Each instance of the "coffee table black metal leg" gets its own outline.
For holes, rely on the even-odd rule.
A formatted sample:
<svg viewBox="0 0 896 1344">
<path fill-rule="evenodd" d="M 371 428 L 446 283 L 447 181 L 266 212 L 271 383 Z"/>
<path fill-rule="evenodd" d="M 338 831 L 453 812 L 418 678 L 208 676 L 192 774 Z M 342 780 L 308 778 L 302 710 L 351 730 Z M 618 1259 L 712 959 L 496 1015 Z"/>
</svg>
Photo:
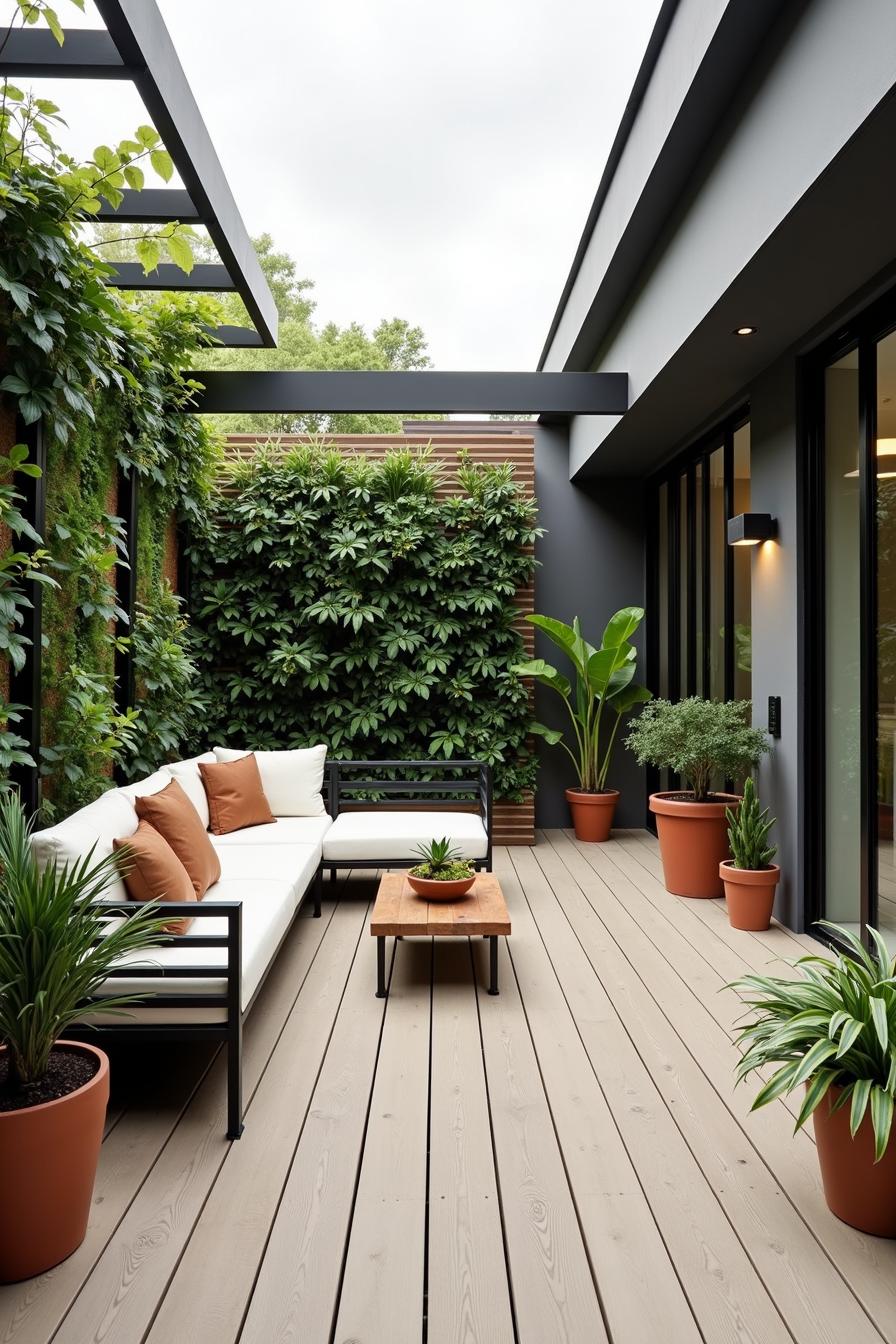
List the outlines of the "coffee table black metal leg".
<svg viewBox="0 0 896 1344">
<path fill-rule="evenodd" d="M 499 991 L 498 984 L 498 940 L 497 936 L 489 936 L 490 978 L 490 982 L 488 992 L 491 995 L 498 995 Z"/>
<path fill-rule="evenodd" d="M 377 983 L 376 998 L 386 998 L 385 971 L 385 937 L 379 935 L 376 940 L 377 944 Z"/>
</svg>

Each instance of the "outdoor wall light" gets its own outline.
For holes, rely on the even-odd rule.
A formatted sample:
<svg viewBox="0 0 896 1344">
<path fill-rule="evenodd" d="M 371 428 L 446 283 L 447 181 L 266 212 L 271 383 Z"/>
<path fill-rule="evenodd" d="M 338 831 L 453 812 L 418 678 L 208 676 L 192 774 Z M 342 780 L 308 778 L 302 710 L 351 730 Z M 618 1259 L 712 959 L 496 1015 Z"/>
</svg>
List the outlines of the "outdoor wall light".
<svg viewBox="0 0 896 1344">
<path fill-rule="evenodd" d="M 741 336 L 748 336 L 756 333 L 758 329 L 754 326 L 748 325 L 743 325 L 736 328 L 734 334 Z"/>
<path fill-rule="evenodd" d="M 777 534 L 777 519 L 770 514 L 758 513 L 744 513 L 733 517 L 727 521 L 727 541 L 729 545 L 755 545 L 761 542 L 775 538 Z"/>
</svg>

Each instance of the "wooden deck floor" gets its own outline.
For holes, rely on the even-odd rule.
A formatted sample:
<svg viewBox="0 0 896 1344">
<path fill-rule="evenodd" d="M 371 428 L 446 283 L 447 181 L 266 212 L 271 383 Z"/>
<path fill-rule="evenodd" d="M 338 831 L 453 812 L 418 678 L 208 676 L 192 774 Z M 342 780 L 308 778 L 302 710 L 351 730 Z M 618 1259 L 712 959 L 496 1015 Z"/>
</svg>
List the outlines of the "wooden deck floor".
<svg viewBox="0 0 896 1344">
<path fill-rule="evenodd" d="M 751 1116 L 747 1090 L 732 1091 L 734 997 L 719 990 L 728 979 L 810 945 L 780 928 L 760 936 L 730 931 L 720 903 L 672 898 L 662 889 L 654 840 L 643 833 L 623 833 L 605 846 L 579 846 L 565 833 L 551 832 L 535 848 L 499 851 L 496 863 L 515 929 L 501 952 L 501 995 L 486 995 L 486 943 L 398 943 L 386 1005 L 374 998 L 375 954 L 367 928 L 372 883 L 359 876 L 329 889 L 322 920 L 300 918 L 246 1026 L 246 1133 L 238 1144 L 224 1140 L 224 1062 L 192 1050 L 113 1059 L 116 1082 L 87 1242 L 69 1261 L 33 1283 L 0 1289 L 0 1341 L 22 1344 L 232 1344 L 362 1344 L 601 1344 L 734 1344 L 862 1344 L 896 1339 L 896 1244 L 863 1237 L 832 1218 L 822 1201 L 811 1134 L 792 1135 L 793 1117 L 782 1103 Z"/>
</svg>

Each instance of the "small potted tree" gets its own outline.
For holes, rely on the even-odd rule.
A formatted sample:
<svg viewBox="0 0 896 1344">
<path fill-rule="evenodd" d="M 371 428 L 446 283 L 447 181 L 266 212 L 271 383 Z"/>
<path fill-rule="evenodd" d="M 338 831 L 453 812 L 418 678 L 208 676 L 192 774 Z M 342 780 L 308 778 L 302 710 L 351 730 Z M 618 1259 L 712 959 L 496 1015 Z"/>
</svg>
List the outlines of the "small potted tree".
<svg viewBox="0 0 896 1344">
<path fill-rule="evenodd" d="M 552 745 L 560 744 L 573 761 L 579 786 L 565 790 L 577 839 L 588 841 L 605 841 L 609 838 L 620 791 L 606 786 L 618 727 L 623 715 L 636 705 L 650 700 L 650 692 L 634 682 L 637 652 L 631 640 L 645 616 L 641 607 L 626 607 L 615 613 L 606 626 L 599 649 L 584 640 L 578 617 L 571 626 L 547 616 L 531 615 L 526 618 L 542 630 L 567 657 L 575 673 L 575 688 L 566 676 L 541 658 L 517 665 L 513 670 L 522 677 L 532 677 L 560 696 L 569 716 L 573 742 L 572 748 L 564 739 L 564 733 L 535 722 L 530 728 Z"/>
<path fill-rule="evenodd" d="M 639 763 L 673 771 L 683 778 L 685 788 L 652 794 L 648 803 L 656 819 L 666 887 L 673 894 L 698 898 L 720 897 L 723 893 L 720 864 L 729 857 L 726 814 L 740 805 L 740 795 L 713 791 L 714 781 L 741 780 L 757 763 L 769 745 L 764 733 L 750 726 L 751 705 L 749 701 L 720 702 L 691 697 L 676 703 L 658 699 L 647 705 L 632 726 L 626 740 Z"/>
<path fill-rule="evenodd" d="M 729 922 L 734 929 L 761 931 L 769 928 L 780 870 L 772 861 L 777 851 L 775 846 L 768 843 L 769 834 L 776 821 L 768 816 L 768 808 L 761 811 L 752 776 L 745 780 L 742 801 L 737 809 L 727 809 L 728 839 L 732 857 L 721 862 L 720 871 L 725 893 Z"/>
<path fill-rule="evenodd" d="M 891 1141 L 896 1085 L 896 962 L 877 930 L 869 929 L 876 955 L 872 955 L 849 931 L 829 923 L 825 925 L 848 950 L 848 955 L 806 955 L 791 963 L 798 977 L 779 978 L 749 975 L 731 985 L 752 1012 L 739 1031 L 738 1044 L 744 1052 L 737 1068 L 738 1083 L 760 1069 L 765 1080 L 752 1105 L 754 1110 L 782 1096 L 805 1090 L 796 1125 L 800 1127 L 812 1115 L 826 1201 L 836 1217 L 864 1232 L 883 1237 L 896 1237 L 896 1143 Z"/>
<path fill-rule="evenodd" d="M 38 870 L 29 842 L 30 828 L 14 793 L 0 796 L 0 1202 L 0 1281 L 14 1281 L 40 1274 L 73 1253 L 85 1236 L 109 1090 L 108 1059 L 94 1046 L 63 1040 L 65 1030 L 83 1014 L 83 1003 L 101 986 L 118 957 L 155 946 L 164 927 L 150 906 L 130 918 L 109 919 L 110 905 L 97 904 L 97 898 L 120 869 L 114 855 L 95 863 L 90 856 L 69 868 Z M 115 1011 L 134 997 L 104 998 L 104 1008 Z"/>
</svg>

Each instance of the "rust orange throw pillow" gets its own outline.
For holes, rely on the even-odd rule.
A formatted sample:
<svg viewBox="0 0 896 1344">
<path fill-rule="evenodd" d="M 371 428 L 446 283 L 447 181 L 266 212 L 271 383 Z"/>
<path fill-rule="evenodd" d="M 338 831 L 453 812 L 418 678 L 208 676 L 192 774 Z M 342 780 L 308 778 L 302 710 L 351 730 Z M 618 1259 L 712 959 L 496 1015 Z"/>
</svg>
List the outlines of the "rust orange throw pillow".
<svg viewBox="0 0 896 1344">
<path fill-rule="evenodd" d="M 189 875 L 197 899 L 201 899 L 210 886 L 219 880 L 221 873 L 220 861 L 196 809 L 185 792 L 176 780 L 172 780 L 167 786 L 155 794 L 138 797 L 134 802 L 138 818 L 147 820 L 165 839 Z"/>
<path fill-rule="evenodd" d="M 259 769 L 253 753 L 234 761 L 216 764 L 199 763 L 199 769 L 209 802 L 210 826 L 213 833 L 220 835 L 240 829 L 275 821 L 262 787 Z"/>
<path fill-rule="evenodd" d="M 164 837 L 145 820 L 140 820 L 135 833 L 126 839 L 113 839 L 113 851 L 122 855 L 123 878 L 129 899 L 141 902 L 160 900 L 179 902 L 195 902 L 197 897 L 188 872 Z M 171 920 L 165 927 L 166 933 L 183 934 L 194 921 L 189 918 Z"/>
</svg>

